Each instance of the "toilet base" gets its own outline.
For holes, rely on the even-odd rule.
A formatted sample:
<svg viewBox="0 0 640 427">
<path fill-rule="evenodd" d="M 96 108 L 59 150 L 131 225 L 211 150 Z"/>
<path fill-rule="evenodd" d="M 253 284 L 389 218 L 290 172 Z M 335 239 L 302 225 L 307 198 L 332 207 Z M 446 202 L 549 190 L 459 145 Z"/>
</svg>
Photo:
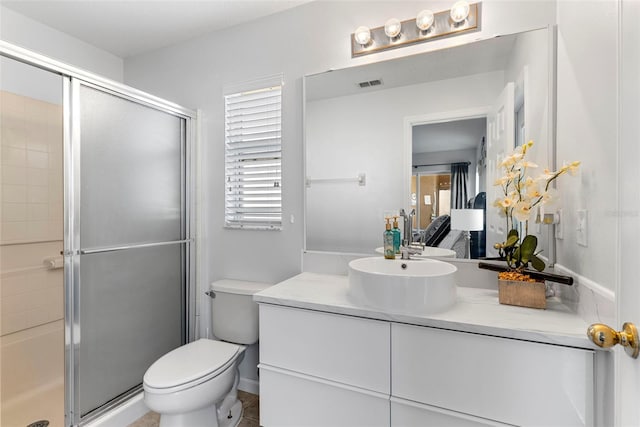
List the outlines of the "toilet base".
<svg viewBox="0 0 640 427">
<path fill-rule="evenodd" d="M 211 406 L 184 414 L 161 414 L 159 427 L 236 427 L 242 419 L 243 411 L 242 402 L 238 399 L 231 407 L 227 413 L 218 415 L 215 406 Z"/>
<path fill-rule="evenodd" d="M 227 414 L 219 414 L 218 421 L 218 427 L 236 427 L 242 419 L 243 412 L 243 408 L 241 400 L 236 400 L 236 402 L 232 405 Z"/>
<path fill-rule="evenodd" d="M 159 427 L 185 427 L 189 426 L 198 427 L 218 427 L 216 409 L 216 405 L 212 405 L 191 412 L 179 414 L 161 414 L 159 425 Z"/>
<path fill-rule="evenodd" d="M 237 397 L 237 393 L 234 389 L 222 402 L 221 407 L 222 411 L 218 410 L 217 405 L 212 405 L 193 411 L 187 413 L 173 414 L 161 414 L 159 427 L 236 427 L 242 419 L 243 411 L 243 406 L 241 401 Z"/>
</svg>

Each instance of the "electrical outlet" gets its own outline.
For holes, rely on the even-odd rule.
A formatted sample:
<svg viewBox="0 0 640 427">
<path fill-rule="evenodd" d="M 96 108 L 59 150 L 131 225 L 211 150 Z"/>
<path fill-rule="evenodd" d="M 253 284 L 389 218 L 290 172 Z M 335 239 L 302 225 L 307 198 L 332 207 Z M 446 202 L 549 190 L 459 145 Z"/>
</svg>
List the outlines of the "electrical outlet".
<svg viewBox="0 0 640 427">
<path fill-rule="evenodd" d="M 557 222 L 555 225 L 555 238 L 558 239 L 563 239 L 563 228 L 562 211 L 563 210 L 559 209 L 556 214 L 557 218 Z"/>
<path fill-rule="evenodd" d="M 576 240 L 577 244 L 581 246 L 588 247 L 588 228 L 587 224 L 588 214 L 587 210 L 577 210 L 577 219 Z"/>
</svg>

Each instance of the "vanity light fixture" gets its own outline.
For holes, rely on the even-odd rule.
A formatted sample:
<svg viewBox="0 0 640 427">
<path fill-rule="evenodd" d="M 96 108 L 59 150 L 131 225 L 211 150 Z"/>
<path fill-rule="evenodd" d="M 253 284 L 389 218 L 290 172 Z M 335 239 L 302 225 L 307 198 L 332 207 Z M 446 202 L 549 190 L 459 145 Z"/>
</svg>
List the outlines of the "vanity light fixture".
<svg viewBox="0 0 640 427">
<path fill-rule="evenodd" d="M 355 41 L 362 46 L 365 46 L 370 43 L 371 39 L 371 33 L 369 28 L 365 26 L 360 26 L 355 30 L 354 37 Z"/>
<path fill-rule="evenodd" d="M 452 21 L 457 25 L 466 20 L 469 15 L 470 10 L 470 6 L 468 2 L 463 0 L 455 3 L 450 10 L 450 16 Z"/>
<path fill-rule="evenodd" d="M 385 24 L 384 29 L 385 33 L 390 39 L 394 39 L 400 35 L 402 27 L 402 24 L 398 19 L 394 18 L 390 18 Z"/>
<path fill-rule="evenodd" d="M 477 31 L 480 27 L 481 2 L 470 4 L 465 1 L 457 1 L 450 9 L 434 13 L 429 10 L 423 10 L 418 13 L 415 19 L 401 21 L 395 18 L 389 19 L 384 26 L 371 29 L 364 26 L 359 26 L 351 36 L 352 57 L 360 56 L 409 45 L 429 41 L 433 39 L 451 36 L 465 32 Z"/>
<path fill-rule="evenodd" d="M 427 31 L 431 28 L 435 18 L 434 13 L 430 10 L 423 10 L 419 12 L 416 18 L 416 27 L 422 31 Z"/>
</svg>

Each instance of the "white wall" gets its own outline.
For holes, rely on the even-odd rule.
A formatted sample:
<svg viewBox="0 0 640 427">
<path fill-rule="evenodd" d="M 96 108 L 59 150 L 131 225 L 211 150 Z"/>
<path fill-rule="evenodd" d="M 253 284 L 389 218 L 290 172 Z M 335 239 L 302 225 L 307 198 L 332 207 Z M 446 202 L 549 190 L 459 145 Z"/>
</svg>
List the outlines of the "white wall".
<svg viewBox="0 0 640 427">
<path fill-rule="evenodd" d="M 80 40 L 17 13 L 12 10 L 0 5 L 0 39 L 18 46 L 44 55 L 48 57 L 100 75 L 121 82 L 123 78 L 123 59 Z"/>
<path fill-rule="evenodd" d="M 403 165 L 411 159 L 405 159 L 404 144 L 404 121 L 406 117 L 427 115 L 445 111 L 459 111 L 490 106 L 503 88 L 504 76 L 502 72 L 493 72 L 348 96 L 320 100 L 306 103 L 306 141 L 307 175 L 313 179 L 355 177 L 359 173 L 366 173 L 366 186 L 360 187 L 356 183 L 314 184 L 307 190 L 307 249 L 318 250 L 365 253 L 372 253 L 375 248 L 382 245 L 382 233 L 384 229 L 384 217 L 403 208 L 410 209 L 410 201 L 404 191 L 410 176 L 403 176 Z M 471 185 L 475 188 L 475 161 L 470 170 L 474 175 Z"/>
<path fill-rule="evenodd" d="M 617 138 L 618 115 L 617 108 L 617 60 L 618 4 L 613 1 L 585 1 L 578 8 L 574 2 L 558 2 L 558 51 L 557 158 L 559 166 L 565 161 L 582 160 L 579 175 L 575 177 L 565 177 L 559 184 L 563 201 L 564 238 L 557 241 L 558 263 L 610 290 L 615 289 L 613 269 L 617 255 L 616 229 L 619 219 L 616 209 L 618 199 L 616 176 L 618 143 Z M 588 209 L 588 247 L 579 246 L 576 241 L 576 213 L 578 209 Z"/>
</svg>

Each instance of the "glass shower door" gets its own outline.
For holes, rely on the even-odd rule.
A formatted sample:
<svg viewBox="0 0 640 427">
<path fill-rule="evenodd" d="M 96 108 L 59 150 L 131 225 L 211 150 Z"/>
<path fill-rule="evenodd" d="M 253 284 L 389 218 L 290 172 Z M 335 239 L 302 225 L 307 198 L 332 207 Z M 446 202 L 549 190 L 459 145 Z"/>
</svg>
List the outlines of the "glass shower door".
<svg viewBox="0 0 640 427">
<path fill-rule="evenodd" d="M 111 403 L 139 389 L 146 369 L 160 356 L 186 342 L 186 308 L 189 256 L 186 165 L 186 118 L 157 108 L 139 100 L 75 80 L 72 84 L 72 174 L 72 218 L 69 228 L 71 244 L 69 255 L 73 258 L 72 351 L 70 357 L 73 404 L 70 409 L 74 423 L 98 413 Z"/>
</svg>

